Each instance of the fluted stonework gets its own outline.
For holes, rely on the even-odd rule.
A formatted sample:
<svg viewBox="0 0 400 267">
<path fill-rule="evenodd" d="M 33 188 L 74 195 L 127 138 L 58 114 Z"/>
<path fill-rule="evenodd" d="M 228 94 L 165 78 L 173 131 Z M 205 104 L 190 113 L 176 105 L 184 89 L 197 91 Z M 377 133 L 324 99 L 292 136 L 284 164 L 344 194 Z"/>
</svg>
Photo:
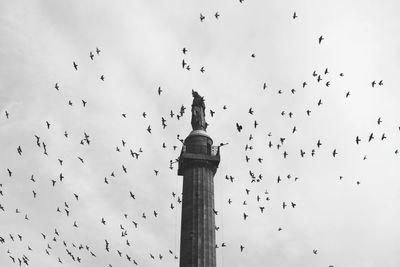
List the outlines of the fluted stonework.
<svg viewBox="0 0 400 267">
<path fill-rule="evenodd" d="M 218 147 L 212 147 L 212 139 L 202 130 L 194 130 L 185 140 L 179 162 L 178 174 L 183 176 L 183 190 L 182 209 L 181 232 L 180 263 L 180 267 L 216 267 L 215 229 L 214 198 L 214 187 L 213 178 L 218 166 L 220 160 Z"/>
</svg>

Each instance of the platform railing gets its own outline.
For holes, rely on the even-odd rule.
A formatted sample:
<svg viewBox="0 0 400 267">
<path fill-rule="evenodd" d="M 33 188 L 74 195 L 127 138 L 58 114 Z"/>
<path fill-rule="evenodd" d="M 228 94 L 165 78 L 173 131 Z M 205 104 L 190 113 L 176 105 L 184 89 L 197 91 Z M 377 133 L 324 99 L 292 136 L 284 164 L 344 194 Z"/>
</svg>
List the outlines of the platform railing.
<svg viewBox="0 0 400 267">
<path fill-rule="evenodd" d="M 183 145 L 181 154 L 182 153 L 187 153 L 200 154 L 214 156 L 218 156 L 219 154 L 219 146 L 213 146 L 197 145 L 191 144 L 189 145 Z"/>
</svg>

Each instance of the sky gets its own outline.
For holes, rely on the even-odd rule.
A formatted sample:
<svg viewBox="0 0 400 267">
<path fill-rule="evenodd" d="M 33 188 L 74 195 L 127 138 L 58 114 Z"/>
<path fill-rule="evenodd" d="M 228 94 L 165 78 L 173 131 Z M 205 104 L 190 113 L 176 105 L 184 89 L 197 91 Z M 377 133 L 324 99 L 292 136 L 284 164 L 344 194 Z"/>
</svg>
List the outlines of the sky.
<svg viewBox="0 0 400 267">
<path fill-rule="evenodd" d="M 400 150 L 400 108 L 398 104 L 400 77 L 400 25 L 398 1 L 259 0 L 181 1 L 124 1 L 18 1 L 3 0 L 0 6 L 0 209 L 0 262 L 2 266 L 15 266 L 26 255 L 31 266 L 74 266 L 133 266 L 133 259 L 141 266 L 178 266 L 182 181 L 175 163 L 170 170 L 170 161 L 179 158 L 181 145 L 176 136 L 184 139 L 190 132 L 192 88 L 205 98 L 207 129 L 215 144 L 230 143 L 221 148 L 221 162 L 214 178 L 216 219 L 217 266 L 312 266 L 391 267 L 400 265 L 400 208 Z M 263 178 L 253 183 L 249 171 Z M 186 107 L 185 115 L 177 119 L 182 104 Z M 236 128 L 236 122 L 244 127 L 239 133 Z M 182 59 L 191 67 L 182 69 Z M 138 159 L 131 157 L 131 151 L 139 154 Z M 162 118 L 166 119 L 166 128 L 161 127 Z M 242 213 L 250 215 L 245 221 Z"/>
</svg>

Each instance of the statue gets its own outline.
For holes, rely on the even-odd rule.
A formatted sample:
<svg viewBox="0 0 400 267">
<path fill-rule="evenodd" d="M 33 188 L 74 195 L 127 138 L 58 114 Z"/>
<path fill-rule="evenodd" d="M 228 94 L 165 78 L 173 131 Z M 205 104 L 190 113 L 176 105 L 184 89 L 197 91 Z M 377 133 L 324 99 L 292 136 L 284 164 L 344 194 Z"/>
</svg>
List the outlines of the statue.
<svg viewBox="0 0 400 267">
<path fill-rule="evenodd" d="M 204 98 L 197 93 L 196 91 L 192 90 L 193 101 L 192 106 L 192 117 L 191 121 L 192 129 L 195 130 L 203 130 L 205 131 L 207 127 L 207 124 L 205 120 L 205 107 Z"/>
</svg>

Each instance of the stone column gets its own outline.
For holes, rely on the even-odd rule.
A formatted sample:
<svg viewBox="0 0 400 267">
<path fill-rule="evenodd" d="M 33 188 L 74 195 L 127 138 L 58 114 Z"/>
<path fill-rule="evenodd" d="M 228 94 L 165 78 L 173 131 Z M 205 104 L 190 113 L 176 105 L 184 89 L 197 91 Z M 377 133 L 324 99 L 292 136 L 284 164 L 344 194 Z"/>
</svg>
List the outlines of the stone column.
<svg viewBox="0 0 400 267">
<path fill-rule="evenodd" d="M 212 143 L 212 139 L 202 130 L 194 130 L 185 140 L 179 162 L 178 174 L 183 176 L 183 190 L 182 209 L 181 232 L 180 255 L 180 267 L 216 267 L 216 254 L 214 200 L 214 186 L 213 179 L 220 160 L 218 149 L 213 150 Z"/>
</svg>

